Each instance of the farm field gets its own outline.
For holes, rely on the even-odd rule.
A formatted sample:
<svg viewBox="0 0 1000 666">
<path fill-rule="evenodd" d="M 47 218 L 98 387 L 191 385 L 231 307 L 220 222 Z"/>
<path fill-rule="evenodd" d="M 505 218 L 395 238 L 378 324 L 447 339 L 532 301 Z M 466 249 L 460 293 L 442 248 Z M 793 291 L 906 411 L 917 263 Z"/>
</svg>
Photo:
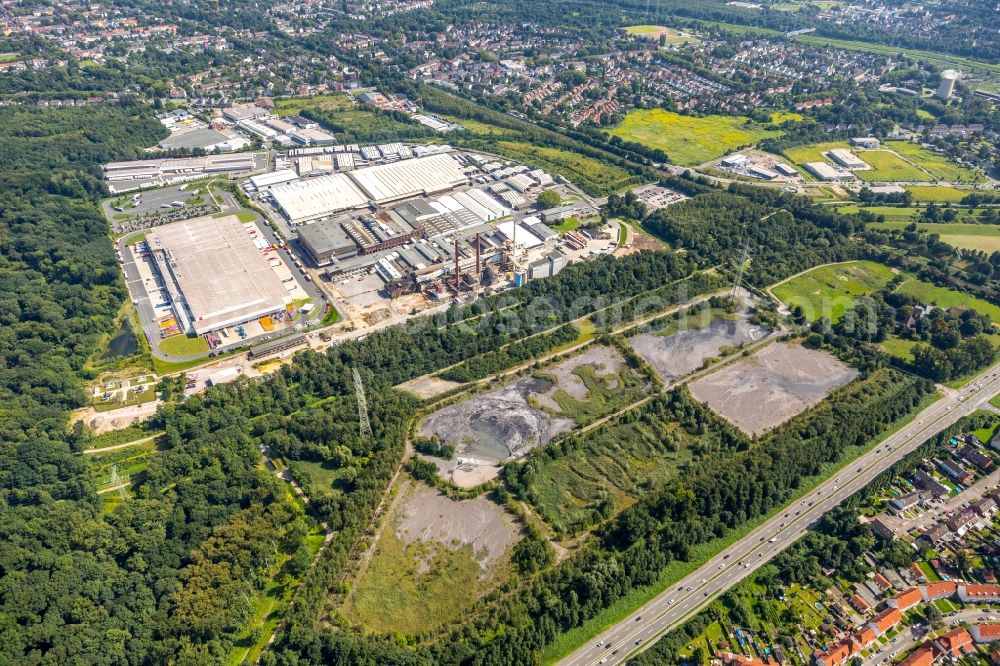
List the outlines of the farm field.
<svg viewBox="0 0 1000 666">
<path fill-rule="evenodd" d="M 569 537 L 586 530 L 630 506 L 650 488 L 658 486 L 676 475 L 678 468 L 693 457 L 687 447 L 696 439 L 675 423 L 640 419 L 629 423 L 604 426 L 589 433 L 584 438 L 560 443 L 532 458 L 525 467 L 525 493 L 536 512 L 560 537 Z"/>
<path fill-rule="evenodd" d="M 867 182 L 918 182 L 927 181 L 930 177 L 923 171 L 892 152 L 883 150 L 856 151 L 857 156 L 870 165 L 872 169 L 852 172 L 860 179 Z"/>
<path fill-rule="evenodd" d="M 747 124 L 747 119 L 742 117 L 720 116 L 695 117 L 683 115 L 661 109 L 638 109 L 630 112 L 621 124 L 610 131 L 612 135 L 664 151 L 672 163 L 687 166 L 702 164 L 736 149 L 753 144 L 763 139 L 782 135 L 780 130 L 769 130 L 755 124 Z"/>
<path fill-rule="evenodd" d="M 919 342 L 911 340 L 907 340 L 894 336 L 890 336 L 878 345 L 885 353 L 898 358 L 907 362 L 913 362 L 912 348 Z"/>
<path fill-rule="evenodd" d="M 924 202 L 951 203 L 957 203 L 973 191 L 961 189 L 948 186 L 909 186 L 904 188 L 913 195 L 914 200 Z"/>
<path fill-rule="evenodd" d="M 747 358 L 701 378 L 690 384 L 691 395 L 697 400 L 707 403 L 712 410 L 748 434 L 757 435 L 778 425 L 818 403 L 831 392 L 856 378 L 860 373 L 827 353 L 788 343 L 775 343 Z"/>
<path fill-rule="evenodd" d="M 789 308 L 801 307 L 808 319 L 814 321 L 825 316 L 834 323 L 841 319 L 846 311 L 855 304 L 857 297 L 875 292 L 883 288 L 895 276 L 891 269 L 875 262 L 859 261 L 845 264 L 819 267 L 771 288 L 772 293 Z"/>
<path fill-rule="evenodd" d="M 975 183 L 984 181 L 985 177 L 982 173 L 957 164 L 945 156 L 930 151 L 916 144 L 906 141 L 894 141 L 885 143 L 885 147 L 905 157 L 940 180 L 952 182 Z"/>
<path fill-rule="evenodd" d="M 441 408 L 427 416 L 417 430 L 422 437 L 438 437 L 442 442 L 456 445 L 457 456 L 455 461 L 435 461 L 444 476 L 459 485 L 475 485 L 484 479 L 469 465 L 495 469 L 506 460 L 523 456 L 531 449 L 546 444 L 559 435 L 612 413 L 646 395 L 650 381 L 625 364 L 625 360 L 615 349 L 594 344 L 580 352 L 507 385 L 468 397 Z"/>
<path fill-rule="evenodd" d="M 981 314 L 988 315 L 993 322 L 1000 322 L 1000 307 L 981 299 L 952 290 L 941 287 L 913 278 L 909 278 L 899 286 L 898 292 L 915 296 L 925 303 L 933 303 L 941 307 L 961 307 L 972 308 Z"/>
<path fill-rule="evenodd" d="M 370 631 L 414 635 L 431 630 L 455 620 L 481 596 L 501 583 L 510 572 L 510 550 L 520 537 L 515 523 L 500 507 L 483 497 L 460 501 L 451 500 L 436 490 L 416 482 L 405 482 L 383 529 L 370 562 L 351 584 L 350 592 L 338 612 L 349 622 Z"/>
<path fill-rule="evenodd" d="M 563 175 L 591 195 L 599 196 L 616 192 L 637 181 L 635 176 L 623 169 L 577 153 L 557 148 L 539 147 L 524 142 L 508 141 L 499 141 L 493 146 L 496 152 L 512 159 L 545 169 L 554 174 Z"/>
</svg>

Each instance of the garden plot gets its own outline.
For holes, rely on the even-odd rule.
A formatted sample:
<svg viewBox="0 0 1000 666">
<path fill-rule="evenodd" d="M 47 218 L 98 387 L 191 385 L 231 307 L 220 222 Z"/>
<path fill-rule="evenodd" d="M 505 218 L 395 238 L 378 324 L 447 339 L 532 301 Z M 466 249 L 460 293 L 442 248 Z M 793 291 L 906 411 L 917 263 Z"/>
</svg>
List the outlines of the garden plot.
<svg viewBox="0 0 1000 666">
<path fill-rule="evenodd" d="M 351 590 L 339 611 L 349 621 L 371 631 L 415 635 L 454 621 L 483 595 L 494 589 L 508 576 L 511 547 L 520 539 L 519 530 L 511 518 L 498 506 L 482 497 L 470 500 L 456 501 L 423 484 L 408 481 L 401 486 L 400 493 L 370 560 L 351 585 Z"/>
<path fill-rule="evenodd" d="M 425 437 L 437 436 L 442 442 L 454 444 L 456 448 L 455 460 L 434 460 L 443 475 L 462 487 L 473 486 L 496 476 L 502 462 L 522 456 L 534 447 L 545 445 L 558 435 L 607 415 L 644 396 L 649 386 L 648 380 L 627 365 L 620 353 L 608 347 L 593 344 L 580 353 L 552 365 L 533 375 L 446 406 L 429 415 L 421 424 L 418 433 Z"/>
<path fill-rule="evenodd" d="M 827 353 L 785 343 L 777 343 L 744 360 L 697 380 L 690 385 L 691 394 L 698 400 L 707 403 L 712 409 L 748 434 L 759 434 L 784 422 L 819 402 L 832 391 L 848 383 L 860 374 L 857 370 L 846 365 Z"/>
<path fill-rule="evenodd" d="M 634 350 L 649 363 L 663 380 L 669 383 L 689 374 L 701 367 L 705 360 L 718 356 L 724 347 L 737 347 L 764 334 L 759 328 L 751 324 L 743 317 L 733 319 L 713 318 L 707 326 L 683 330 L 665 335 L 655 332 L 642 333 L 631 337 L 627 340 Z"/>
</svg>

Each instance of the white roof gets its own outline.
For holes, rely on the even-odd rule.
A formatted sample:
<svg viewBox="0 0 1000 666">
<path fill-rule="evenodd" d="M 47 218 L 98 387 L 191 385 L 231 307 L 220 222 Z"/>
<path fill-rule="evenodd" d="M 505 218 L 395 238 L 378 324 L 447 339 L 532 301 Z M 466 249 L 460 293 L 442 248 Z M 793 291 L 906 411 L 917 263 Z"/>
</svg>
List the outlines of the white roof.
<svg viewBox="0 0 1000 666">
<path fill-rule="evenodd" d="M 271 189 L 271 194 L 277 204 L 292 221 L 313 219 L 341 211 L 363 206 L 368 203 L 368 199 L 347 174 L 339 173 L 276 186 Z"/>
<path fill-rule="evenodd" d="M 287 169 L 282 169 L 277 171 L 256 176 L 251 177 L 250 181 L 253 186 L 258 189 L 291 181 L 299 178 L 294 171 Z"/>
<path fill-rule="evenodd" d="M 393 163 L 375 166 L 351 172 L 350 175 L 361 189 L 375 202 L 380 203 L 397 199 L 442 191 L 467 181 L 467 177 L 462 172 L 458 163 L 450 154 L 440 154 Z"/>
<path fill-rule="evenodd" d="M 263 255 L 254 244 L 247 227 L 242 224 L 234 214 L 220 217 L 206 216 L 160 226 L 148 231 L 148 243 L 151 250 L 167 250 L 173 275 L 194 318 L 194 326 L 199 333 L 232 323 L 247 320 L 283 308 L 287 297 L 286 289 Z"/>
<path fill-rule="evenodd" d="M 530 228 L 522 223 L 518 223 L 516 238 L 514 236 L 514 222 L 510 221 L 506 221 L 496 225 L 498 230 L 507 240 L 516 241 L 517 244 L 528 249 L 542 245 L 542 240 L 530 231 Z"/>
</svg>

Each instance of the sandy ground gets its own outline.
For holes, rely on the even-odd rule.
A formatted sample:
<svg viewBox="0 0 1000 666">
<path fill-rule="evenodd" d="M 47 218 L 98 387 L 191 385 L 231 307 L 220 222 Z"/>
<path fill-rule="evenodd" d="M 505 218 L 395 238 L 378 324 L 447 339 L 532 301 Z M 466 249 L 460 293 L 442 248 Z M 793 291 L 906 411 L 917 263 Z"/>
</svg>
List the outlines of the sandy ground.
<svg viewBox="0 0 1000 666">
<path fill-rule="evenodd" d="M 518 531 L 511 519 L 495 504 L 482 497 L 471 500 L 454 501 L 437 491 L 422 484 L 416 484 L 401 511 L 396 528 L 396 534 L 404 543 L 437 541 L 450 548 L 471 545 L 476 559 L 483 569 L 500 558 L 519 538 Z"/>
<path fill-rule="evenodd" d="M 759 434 L 782 423 L 821 401 L 829 393 L 853 380 L 860 373 L 827 353 L 785 343 L 776 343 L 765 348 L 755 355 L 695 381 L 689 387 L 695 399 L 706 403 L 715 411 L 748 434 Z"/>
<path fill-rule="evenodd" d="M 406 391 L 421 399 L 426 399 L 433 398 L 463 385 L 461 383 L 442 379 L 438 377 L 425 375 L 405 382 L 396 386 L 396 388 Z"/>
<path fill-rule="evenodd" d="M 71 414 L 71 422 L 82 421 L 88 426 L 95 435 L 124 428 L 136 422 L 147 419 L 154 415 L 162 401 L 156 400 L 138 405 L 102 412 L 98 412 L 90 407 L 78 410 Z"/>
</svg>

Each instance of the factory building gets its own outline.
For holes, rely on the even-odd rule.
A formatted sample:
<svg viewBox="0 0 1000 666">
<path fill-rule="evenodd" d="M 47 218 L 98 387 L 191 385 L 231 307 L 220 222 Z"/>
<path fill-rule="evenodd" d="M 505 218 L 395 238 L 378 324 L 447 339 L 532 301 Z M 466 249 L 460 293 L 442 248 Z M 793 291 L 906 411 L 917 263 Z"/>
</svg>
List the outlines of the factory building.
<svg viewBox="0 0 1000 666">
<path fill-rule="evenodd" d="M 223 176 L 250 172 L 265 168 L 265 153 L 238 153 L 232 154 L 184 158 L 170 158 L 107 163 L 103 168 L 103 174 L 112 192 L 120 192 L 144 187 L 161 186 L 193 180 L 206 176 Z"/>
<path fill-rule="evenodd" d="M 292 224 L 304 224 L 348 210 L 365 208 L 372 204 L 381 205 L 410 198 L 433 195 L 470 182 L 457 160 L 451 154 L 435 154 L 424 157 L 404 160 L 320 177 L 276 187 L 271 190 L 271 196 L 277 206 Z M 385 149 L 390 154 L 394 146 L 383 146 L 375 150 Z"/>
<path fill-rule="evenodd" d="M 854 180 L 855 176 L 849 172 L 838 169 L 824 162 L 811 162 L 804 165 L 807 170 L 819 179 L 823 181 L 838 182 Z"/>
<path fill-rule="evenodd" d="M 786 177 L 795 177 L 799 175 L 796 169 L 789 165 L 783 163 L 779 163 L 774 166 L 775 171 Z"/>
<path fill-rule="evenodd" d="M 234 214 L 220 217 L 207 216 L 156 227 L 147 233 L 147 243 L 156 267 L 163 280 L 182 329 L 200 335 L 210 331 L 245 322 L 283 309 L 288 299 L 288 291 L 251 238 L 246 228 Z"/>
<path fill-rule="evenodd" d="M 879 139 L 874 137 L 855 137 L 850 139 L 850 144 L 855 147 L 859 147 L 867 149 L 875 149 L 879 148 L 881 144 Z"/>
<path fill-rule="evenodd" d="M 848 149 L 834 149 L 827 152 L 827 156 L 835 163 L 849 170 L 866 169 L 870 168 L 869 165 Z"/>
</svg>

